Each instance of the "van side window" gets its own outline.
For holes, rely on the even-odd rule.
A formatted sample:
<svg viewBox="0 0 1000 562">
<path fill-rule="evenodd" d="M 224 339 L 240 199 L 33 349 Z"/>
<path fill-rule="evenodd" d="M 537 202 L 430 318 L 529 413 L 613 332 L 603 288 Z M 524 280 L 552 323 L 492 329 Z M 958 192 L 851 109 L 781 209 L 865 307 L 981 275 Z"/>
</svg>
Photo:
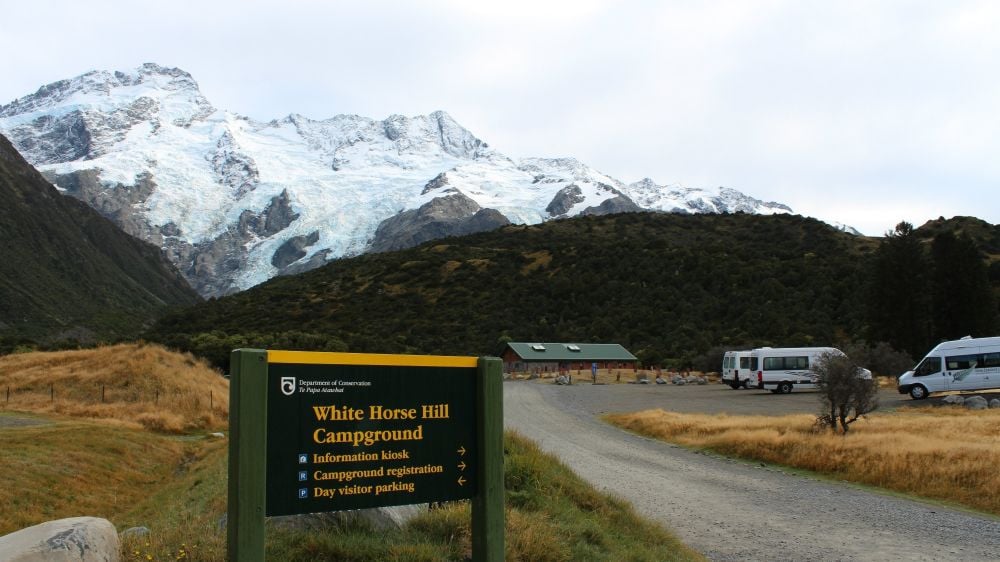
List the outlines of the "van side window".
<svg viewBox="0 0 1000 562">
<path fill-rule="evenodd" d="M 740 369 L 749 369 L 750 367 L 750 358 L 748 357 L 741 357 L 740 360 Z M 999 356 L 1000 358 L 1000 354 L 996 354 Z"/>
<path fill-rule="evenodd" d="M 758 357 L 754 356 L 750 358 L 750 369 L 754 371 L 758 370 Z"/>
<path fill-rule="evenodd" d="M 1000 367 L 1000 353 L 988 353 L 981 356 L 982 363 L 979 365 L 981 368 Z"/>
<path fill-rule="evenodd" d="M 914 376 L 924 376 L 941 372 L 941 359 L 938 357 L 926 357 L 914 370 Z"/>
<path fill-rule="evenodd" d="M 977 355 L 965 355 L 961 356 L 946 357 L 947 370 L 957 370 L 968 369 L 977 366 L 979 359 Z"/>
<path fill-rule="evenodd" d="M 763 370 L 767 371 L 774 370 L 791 370 L 808 369 L 809 362 L 807 356 L 801 356 L 797 357 L 767 357 L 763 358 Z"/>
</svg>

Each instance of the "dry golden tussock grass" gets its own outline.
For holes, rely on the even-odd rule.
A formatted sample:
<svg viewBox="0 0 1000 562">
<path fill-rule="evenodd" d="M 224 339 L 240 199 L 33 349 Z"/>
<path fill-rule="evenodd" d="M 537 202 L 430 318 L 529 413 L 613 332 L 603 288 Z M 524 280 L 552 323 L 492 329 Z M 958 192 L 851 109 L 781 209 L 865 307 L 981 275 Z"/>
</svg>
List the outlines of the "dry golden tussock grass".
<svg viewBox="0 0 1000 562">
<path fill-rule="evenodd" d="M 810 470 L 843 479 L 940 500 L 951 501 L 1000 515 L 1000 410 L 969 411 L 961 408 L 928 407 L 873 415 L 852 425 L 850 434 L 843 436 L 813 430 L 814 415 L 791 415 L 778 417 L 683 414 L 654 410 L 605 416 L 608 421 L 634 432 L 684 445 L 711 449 L 723 454 Z"/>
<path fill-rule="evenodd" d="M 0 357 L 0 407 L 4 410 L 56 414 L 80 418 L 106 419 L 168 433 L 225 428 L 228 422 L 228 381 L 205 362 L 190 355 L 171 352 L 160 346 L 140 343 L 110 346 L 86 350 L 17 354 Z"/>
</svg>

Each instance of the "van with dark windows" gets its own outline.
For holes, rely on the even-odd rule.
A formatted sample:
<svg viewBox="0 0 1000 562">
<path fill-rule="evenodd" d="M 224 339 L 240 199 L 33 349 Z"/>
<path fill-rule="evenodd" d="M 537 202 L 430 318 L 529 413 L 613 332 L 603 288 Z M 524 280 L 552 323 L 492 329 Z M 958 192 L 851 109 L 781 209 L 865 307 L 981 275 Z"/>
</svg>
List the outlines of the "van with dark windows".
<svg viewBox="0 0 1000 562">
<path fill-rule="evenodd" d="M 722 382 L 728 385 L 735 390 L 739 388 L 750 388 L 751 385 L 756 387 L 755 373 L 757 369 L 756 360 L 753 355 L 751 350 L 742 350 L 738 351 L 726 351 L 724 355 L 722 369 Z"/>
<path fill-rule="evenodd" d="M 963 339 L 942 342 L 936 346 L 911 370 L 901 375 L 898 379 L 897 390 L 902 394 L 908 394 L 915 400 L 925 399 L 930 393 L 949 391 L 974 391 L 1000 388 L 1000 337 L 974 338 L 967 336 Z"/>
<path fill-rule="evenodd" d="M 794 388 L 807 389 L 817 389 L 818 376 L 813 370 L 814 365 L 826 354 L 843 356 L 845 354 L 837 348 L 825 347 L 775 348 L 765 347 L 752 350 L 752 356 L 756 362 L 757 388 L 769 390 L 773 393 L 790 393 Z M 868 379 L 872 376 L 869 370 L 861 368 L 859 376 Z"/>
</svg>

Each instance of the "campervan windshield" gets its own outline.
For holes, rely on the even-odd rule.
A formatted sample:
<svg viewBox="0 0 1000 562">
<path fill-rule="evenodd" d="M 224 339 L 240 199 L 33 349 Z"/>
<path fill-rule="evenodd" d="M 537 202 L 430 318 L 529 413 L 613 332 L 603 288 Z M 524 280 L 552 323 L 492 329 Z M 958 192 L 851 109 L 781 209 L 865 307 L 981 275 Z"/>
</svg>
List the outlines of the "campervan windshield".
<svg viewBox="0 0 1000 562">
<path fill-rule="evenodd" d="M 941 372 L 941 357 L 925 357 L 914 370 L 914 376 L 924 376 Z"/>
</svg>

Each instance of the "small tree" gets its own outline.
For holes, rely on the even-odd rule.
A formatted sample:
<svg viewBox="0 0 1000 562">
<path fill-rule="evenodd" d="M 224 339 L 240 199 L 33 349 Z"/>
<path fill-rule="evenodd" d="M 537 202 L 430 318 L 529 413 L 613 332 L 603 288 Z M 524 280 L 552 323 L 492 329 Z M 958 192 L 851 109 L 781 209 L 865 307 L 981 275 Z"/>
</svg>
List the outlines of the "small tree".
<svg viewBox="0 0 1000 562">
<path fill-rule="evenodd" d="M 863 371 L 848 356 L 826 353 L 813 365 L 812 370 L 818 376 L 817 384 L 820 391 L 822 409 L 817 418 L 817 424 L 822 427 L 827 427 L 836 433 L 839 429 L 846 435 L 851 424 L 877 408 L 878 404 L 877 398 L 878 386 L 870 376 L 863 376 Z"/>
</svg>

